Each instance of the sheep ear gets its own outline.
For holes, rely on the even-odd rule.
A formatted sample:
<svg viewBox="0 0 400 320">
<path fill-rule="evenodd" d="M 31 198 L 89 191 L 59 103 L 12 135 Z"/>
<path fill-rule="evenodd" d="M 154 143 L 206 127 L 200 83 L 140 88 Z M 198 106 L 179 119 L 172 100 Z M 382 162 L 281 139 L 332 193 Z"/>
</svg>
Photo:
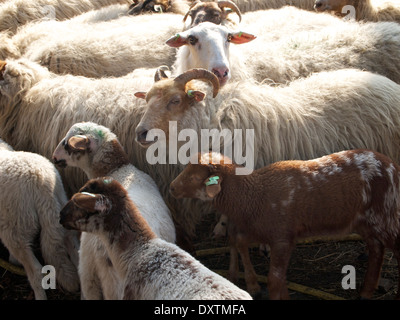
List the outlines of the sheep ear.
<svg viewBox="0 0 400 320">
<path fill-rule="evenodd" d="M 157 82 L 164 79 L 168 79 L 168 77 L 164 71 L 165 70 L 163 70 L 159 68 L 158 68 L 156 72 L 154 77 L 154 81 Z"/>
<path fill-rule="evenodd" d="M 146 99 L 146 92 L 137 92 L 133 95 L 135 95 L 135 97 L 143 99 Z"/>
<path fill-rule="evenodd" d="M 212 175 L 206 179 L 204 183 L 205 183 L 206 186 L 205 189 L 207 196 L 212 199 L 221 191 L 221 185 L 222 179 L 220 176 L 216 175 Z"/>
<path fill-rule="evenodd" d="M 82 135 L 77 135 L 70 138 L 67 143 L 68 143 L 69 147 L 70 147 L 76 151 L 85 151 L 89 145 L 90 144 L 90 140 L 86 136 Z"/>
<path fill-rule="evenodd" d="M 244 32 L 235 32 L 230 35 L 231 37 L 230 43 L 231 42 L 235 44 L 241 44 L 249 42 L 257 38 L 255 37 L 257 36 Z"/>
<path fill-rule="evenodd" d="M 1 61 L 0 59 L 0 80 L 4 80 L 4 73 L 7 63 L 5 61 Z"/>
<path fill-rule="evenodd" d="M 195 99 L 198 102 L 203 101 L 205 97 L 205 93 L 204 93 L 200 91 L 192 90 L 188 90 L 187 93 L 188 96 Z"/>
<path fill-rule="evenodd" d="M 171 47 L 176 47 L 174 48 L 180 47 L 188 43 L 186 37 L 181 36 L 180 34 L 176 34 L 176 35 L 170 38 L 165 43 Z"/>
<path fill-rule="evenodd" d="M 105 209 L 104 201 L 102 201 L 102 196 L 98 194 L 95 194 L 84 192 L 80 193 L 78 193 L 73 196 L 72 200 L 76 206 L 87 211 L 92 212 L 97 212 L 95 211 L 103 212 Z"/>
</svg>

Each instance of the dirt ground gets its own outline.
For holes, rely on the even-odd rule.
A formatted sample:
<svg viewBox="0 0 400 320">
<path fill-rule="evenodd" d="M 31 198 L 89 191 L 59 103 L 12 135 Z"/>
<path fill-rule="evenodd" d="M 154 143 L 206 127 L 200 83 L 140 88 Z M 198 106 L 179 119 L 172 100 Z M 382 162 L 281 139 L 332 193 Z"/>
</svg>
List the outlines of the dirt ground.
<svg viewBox="0 0 400 320">
<path fill-rule="evenodd" d="M 354 300 L 359 298 L 358 291 L 361 287 L 362 281 L 367 265 L 365 252 L 365 244 L 361 241 L 331 241 L 327 242 L 316 242 L 309 244 L 298 244 L 292 256 L 287 275 L 291 300 L 322 300 L 328 298 Z M 195 249 L 199 254 L 196 258 L 212 270 L 229 270 L 229 250 L 222 250 L 218 253 L 202 255 L 204 249 L 221 248 L 228 247 L 226 239 L 214 240 L 211 236 L 214 218 L 209 217 L 198 229 L 198 236 L 194 244 Z M 34 296 L 26 277 L 13 274 L 0 267 L 0 300 L 33 300 Z M 380 300 L 392 300 L 397 293 L 398 275 L 397 262 L 392 253 L 387 250 L 381 275 L 385 284 L 376 291 L 373 299 Z M 260 253 L 258 247 L 254 246 L 250 249 L 252 262 L 258 275 L 267 277 L 269 264 L 268 258 Z M 346 265 L 354 266 L 356 273 L 356 289 L 342 289 L 342 279 L 347 275 L 342 273 L 342 268 Z M 80 298 L 79 294 L 67 293 L 57 289 L 53 290 L 49 289 L 47 293 L 49 300 L 76 300 Z M 8 260 L 8 254 L 6 249 L 0 244 L 0 259 Z M 267 299 L 268 295 L 265 282 L 259 282 L 263 289 L 261 299 Z M 244 279 L 240 279 L 238 285 L 245 290 Z M 331 294 L 327 297 L 323 294 Z M 299 290 L 297 285 L 301 285 Z"/>
</svg>

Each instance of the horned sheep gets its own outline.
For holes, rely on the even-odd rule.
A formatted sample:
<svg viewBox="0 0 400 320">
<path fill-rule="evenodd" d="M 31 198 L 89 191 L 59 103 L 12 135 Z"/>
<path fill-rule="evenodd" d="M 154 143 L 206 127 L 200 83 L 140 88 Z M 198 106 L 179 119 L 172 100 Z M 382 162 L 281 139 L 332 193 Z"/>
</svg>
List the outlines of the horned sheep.
<svg viewBox="0 0 400 320">
<path fill-rule="evenodd" d="M 156 128 L 164 132 L 168 143 L 170 121 L 176 121 L 177 133 L 184 129 L 193 129 L 200 136 L 203 129 L 218 129 L 222 138 L 223 130 L 233 131 L 238 128 L 242 133 L 243 148 L 247 147 L 246 130 L 255 130 L 247 152 L 251 167 L 259 168 L 277 161 L 295 159 L 310 159 L 341 150 L 356 148 L 366 148 L 380 151 L 396 161 L 400 160 L 400 153 L 397 146 L 400 142 L 399 122 L 400 88 L 397 84 L 382 76 L 358 70 L 340 70 L 315 74 L 306 79 L 294 81 L 288 87 L 272 87 L 268 85 L 253 84 L 249 81 L 228 84 L 219 91 L 214 99 L 208 88 L 192 80 L 199 79 L 213 79 L 213 74 L 206 71 L 199 72 L 191 70 L 174 79 L 158 76 L 153 86 L 147 93 L 141 92 L 135 95 L 140 98 L 146 98 L 147 109 L 136 129 L 136 140 L 148 149 L 153 143 L 162 143 L 162 136 L 156 141 L 147 136 L 151 129 Z M 255 294 L 259 288 L 248 276 L 246 280 L 250 293 Z M 193 152 L 201 148 L 200 141 L 189 141 L 193 145 L 185 146 Z M 246 257 L 241 254 L 247 266 Z M 217 147 L 220 141 L 216 137 Z M 226 148 L 223 143 L 220 148 Z"/>
<path fill-rule="evenodd" d="M 282 37 L 275 41 L 268 41 L 275 35 L 258 34 L 256 40 L 246 45 L 231 47 L 228 42 L 232 31 L 225 27 L 208 22 L 204 22 L 197 26 L 177 34 L 167 41 L 168 45 L 179 48 L 175 62 L 172 68 L 173 74 L 178 75 L 194 66 L 194 60 L 197 68 L 214 69 L 218 70 L 221 84 L 225 84 L 229 79 L 233 81 L 251 79 L 261 82 L 265 81 L 276 84 L 286 84 L 296 79 L 306 77 L 315 72 L 352 68 L 362 69 L 383 75 L 400 84 L 400 68 L 397 62 L 400 49 L 400 26 L 396 23 L 385 22 L 360 24 L 356 23 L 348 23 L 338 20 L 334 24 L 325 26 L 318 30 L 299 31 Z M 212 58 L 204 59 L 204 50 L 199 50 L 205 46 L 212 49 Z M 248 42 L 254 39 L 249 32 L 242 32 L 242 41 Z M 240 30 L 245 30 L 242 22 Z M 282 33 L 288 33 L 284 27 Z"/>
<path fill-rule="evenodd" d="M 16 58 L 21 56 L 37 62 L 47 67 L 53 72 L 61 74 L 66 73 L 90 77 L 117 76 L 123 76 L 137 68 L 155 68 L 161 65 L 171 66 L 174 62 L 176 49 L 167 46 L 163 43 L 171 36 L 182 30 L 182 15 L 170 13 L 158 16 L 156 21 L 153 16 L 140 16 L 132 18 L 123 13 L 124 8 L 120 4 L 87 13 L 66 21 L 43 21 L 25 26 L 11 39 L 8 34 L 1 34 L 2 41 L 0 55 L 3 59 L 7 57 Z M 218 8 L 233 7 L 233 3 L 229 1 L 220 1 Z M 141 25 L 140 31 L 132 33 L 132 24 Z M 199 9 L 210 4 L 203 3 L 195 7 Z M 222 23 L 225 18 L 214 22 Z M 61 39 L 58 34 L 64 34 Z M 85 30 L 84 35 L 80 30 Z"/>
<path fill-rule="evenodd" d="M 400 2 L 395 0 L 393 1 L 384 1 L 362 0 L 316 0 L 314 7 L 317 12 L 331 12 L 336 15 L 341 16 L 345 16 L 345 15 L 358 21 L 370 21 L 374 22 L 383 21 L 390 21 L 400 23 Z"/>
<path fill-rule="evenodd" d="M 123 299 L 176 299 L 185 299 L 252 300 L 250 295 L 221 276 L 209 270 L 185 251 L 172 244 L 157 237 L 143 218 L 140 211 L 130 199 L 125 189 L 114 179 L 108 177 L 91 180 L 81 188 L 79 193 L 75 194 L 61 212 L 60 222 L 67 228 L 88 232 L 98 235 L 106 247 L 109 256 L 123 283 Z"/>
<path fill-rule="evenodd" d="M 236 175 L 237 165 L 233 164 L 231 159 L 218 154 L 211 153 L 199 154 L 171 184 L 171 193 L 178 198 L 188 197 L 211 201 L 217 210 L 228 216 L 247 243 L 254 241 L 270 244 L 271 256 L 268 277 L 268 291 L 271 299 L 288 299 L 289 295 L 286 285 L 286 274 L 291 254 L 298 238 L 335 234 L 339 235 L 354 231 L 361 235 L 366 242 L 369 254 L 368 264 L 363 287 L 360 293 L 362 298 L 371 298 L 378 284 L 385 248 L 391 249 L 398 260 L 400 260 L 400 184 L 400 167 L 389 158 L 376 152 L 358 149 L 336 153 L 316 159 L 304 161 L 286 161 L 278 162 L 254 171 L 248 175 Z"/>
<path fill-rule="evenodd" d="M 10 254 L 10 261 L 14 263 L 20 263 L 24 268 L 36 299 L 48 299 L 42 284 L 43 274 L 42 265 L 34 253 L 34 247 L 39 234 L 40 252 L 45 263 L 55 268 L 57 282 L 68 291 L 75 292 L 79 290 L 78 261 L 79 238 L 76 232 L 66 231 L 58 222 L 58 214 L 68 200 L 63 187 L 61 177 L 52 163 L 47 159 L 37 154 L 13 150 L 8 144 L 0 139 L 0 182 L 1 186 L 0 199 L 0 238 Z"/>
<path fill-rule="evenodd" d="M 69 166 L 78 167 L 85 171 L 89 179 L 107 175 L 122 184 L 155 234 L 162 239 L 175 243 L 175 228 L 169 211 L 154 181 L 146 174 L 130 164 L 127 156 L 116 136 L 109 129 L 92 122 L 75 123 L 59 144 L 53 154 L 54 163 L 63 167 Z M 117 299 L 121 297 L 121 284 L 114 268 L 107 262 L 109 258 L 105 248 L 98 236 L 88 233 L 84 233 L 81 240 L 80 261 L 79 271 L 81 282 L 83 299 Z"/>
</svg>

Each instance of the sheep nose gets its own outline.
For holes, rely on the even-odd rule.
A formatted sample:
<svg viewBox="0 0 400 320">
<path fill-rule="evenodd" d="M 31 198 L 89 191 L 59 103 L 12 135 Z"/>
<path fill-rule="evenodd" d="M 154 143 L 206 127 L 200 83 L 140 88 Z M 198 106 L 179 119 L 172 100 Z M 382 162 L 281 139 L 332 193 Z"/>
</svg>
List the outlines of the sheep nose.
<svg viewBox="0 0 400 320">
<path fill-rule="evenodd" d="M 57 160 L 57 158 L 55 157 L 53 157 L 53 161 L 55 165 L 61 168 L 65 168 L 67 165 L 66 161 L 65 159 Z"/>
<path fill-rule="evenodd" d="M 228 77 L 229 73 L 229 69 L 225 67 L 221 67 L 219 68 L 213 68 L 212 71 L 218 78 L 220 81 L 220 82 L 225 80 Z"/>
<path fill-rule="evenodd" d="M 317 9 L 321 9 L 321 8 L 323 5 L 323 1 L 321 0 L 317 0 L 314 5 L 314 8 Z"/>
</svg>

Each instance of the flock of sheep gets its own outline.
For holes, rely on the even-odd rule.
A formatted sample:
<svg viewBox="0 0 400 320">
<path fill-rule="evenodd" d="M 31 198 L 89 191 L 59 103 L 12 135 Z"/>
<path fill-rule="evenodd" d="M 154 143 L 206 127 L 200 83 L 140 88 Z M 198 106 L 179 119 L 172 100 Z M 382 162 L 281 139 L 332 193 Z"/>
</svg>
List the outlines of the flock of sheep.
<svg viewBox="0 0 400 320">
<path fill-rule="evenodd" d="M 383 250 L 387 245 L 400 261 L 400 235 L 398 202 L 400 144 L 400 4 L 357 0 L 230 0 L 210 1 L 158 0 L 0 0 L 0 238 L 10 253 L 10 261 L 24 266 L 36 299 L 47 299 L 41 284 L 41 264 L 31 251 L 34 240 L 40 233 L 40 247 L 45 263 L 55 266 L 58 284 L 70 292 L 80 290 L 82 299 L 249 299 L 260 291 L 247 249 L 251 241 L 271 246 L 271 263 L 268 287 L 271 298 L 282 299 L 289 298 L 284 283 L 288 259 L 297 237 L 354 231 L 368 236 L 369 264 L 361 296 L 370 299 L 378 282 Z M 364 152 L 335 155 L 330 159 L 299 165 L 299 179 L 286 176 L 287 185 L 274 201 L 289 204 L 302 195 L 327 183 L 324 201 L 334 204 L 333 195 L 344 203 L 343 210 L 329 211 L 341 227 L 309 224 L 309 232 L 293 232 L 290 222 L 279 226 L 278 214 L 292 215 L 293 209 L 260 206 L 253 214 L 255 224 L 277 223 L 282 233 L 252 229 L 252 224 L 216 205 L 229 190 L 228 176 L 222 173 L 204 184 L 205 175 L 199 190 L 184 197 L 176 192 L 185 166 L 181 164 L 149 164 L 146 157 L 147 148 L 157 141 L 147 138 L 152 129 L 162 129 L 168 137 L 170 121 L 176 121 L 178 130 L 193 129 L 200 135 L 203 129 L 254 130 L 254 172 L 282 160 L 308 160 L 351 149 L 368 149 L 386 155 Z M 217 227 L 228 229 L 233 255 L 240 253 L 244 263 L 247 292 L 209 270 L 184 251 L 188 247 L 203 216 L 212 212 L 223 215 Z M 337 175 L 357 185 L 351 198 L 337 196 Z M 230 280 L 237 278 L 237 266 L 230 265 Z M 307 175 L 314 177 L 318 172 L 320 179 L 308 180 Z M 205 167 L 216 167 L 210 159 Z"/>
</svg>

